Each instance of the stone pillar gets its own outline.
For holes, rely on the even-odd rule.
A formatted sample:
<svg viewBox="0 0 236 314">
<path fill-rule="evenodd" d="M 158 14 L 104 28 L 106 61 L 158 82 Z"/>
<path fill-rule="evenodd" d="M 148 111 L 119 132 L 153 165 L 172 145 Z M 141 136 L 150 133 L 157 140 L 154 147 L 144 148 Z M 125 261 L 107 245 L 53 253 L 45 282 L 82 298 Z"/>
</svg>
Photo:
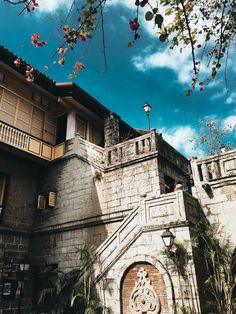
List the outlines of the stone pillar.
<svg viewBox="0 0 236 314">
<path fill-rule="evenodd" d="M 119 131 L 120 118 L 119 116 L 112 112 L 110 112 L 105 119 L 104 133 L 105 141 L 105 147 L 110 147 L 115 145 L 119 143 L 120 137 L 120 129 Z"/>
<path fill-rule="evenodd" d="M 76 112 L 74 111 L 70 111 L 69 113 L 68 111 L 67 118 L 67 125 L 66 136 L 66 140 L 67 140 L 71 139 L 75 137 L 76 129 Z"/>
</svg>

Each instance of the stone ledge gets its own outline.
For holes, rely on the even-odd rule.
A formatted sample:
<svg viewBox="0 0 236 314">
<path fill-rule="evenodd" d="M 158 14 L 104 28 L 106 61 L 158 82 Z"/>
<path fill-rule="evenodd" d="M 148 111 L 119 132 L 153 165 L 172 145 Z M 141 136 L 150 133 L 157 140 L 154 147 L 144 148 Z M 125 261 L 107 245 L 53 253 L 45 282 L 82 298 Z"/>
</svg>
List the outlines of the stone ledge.
<svg viewBox="0 0 236 314">
<path fill-rule="evenodd" d="M 158 156 L 158 151 L 153 152 L 149 153 L 148 153 L 144 155 L 140 156 L 136 156 L 138 157 L 132 160 L 121 162 L 117 164 L 113 165 L 108 165 L 104 166 L 104 172 L 107 172 L 112 171 L 118 169 L 122 167 L 122 168 L 138 163 L 151 159 L 152 159 Z"/>
<path fill-rule="evenodd" d="M 120 211 L 116 213 L 110 214 L 106 214 L 87 218 L 73 221 L 61 224 L 54 225 L 49 227 L 34 229 L 32 233 L 32 237 L 39 236 L 40 236 L 44 234 L 50 234 L 64 232 L 71 231 L 73 230 L 86 228 L 92 226 L 110 223 L 122 221 L 127 215 L 130 211 L 131 210 L 123 210 L 125 211 Z"/>
<path fill-rule="evenodd" d="M 21 229 L 23 230 L 18 229 L 16 230 L 15 228 L 5 227 L 1 226 L 3 227 L 0 227 L 0 234 L 2 235 L 6 234 L 9 235 L 24 236 L 24 237 L 32 235 L 31 234 L 31 230 Z"/>
</svg>

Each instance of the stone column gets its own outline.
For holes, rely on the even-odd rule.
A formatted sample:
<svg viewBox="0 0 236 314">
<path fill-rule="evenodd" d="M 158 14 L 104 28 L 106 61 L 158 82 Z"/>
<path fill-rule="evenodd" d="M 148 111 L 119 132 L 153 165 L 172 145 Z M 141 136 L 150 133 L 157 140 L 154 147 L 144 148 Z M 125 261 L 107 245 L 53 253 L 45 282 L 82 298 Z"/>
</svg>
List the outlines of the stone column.
<svg viewBox="0 0 236 314">
<path fill-rule="evenodd" d="M 70 111 L 69 113 L 68 111 L 67 118 L 67 125 L 66 136 L 66 140 L 67 140 L 71 139 L 75 137 L 76 129 L 76 112 L 74 111 Z"/>
<path fill-rule="evenodd" d="M 112 112 L 110 112 L 105 119 L 104 133 L 105 141 L 105 147 L 110 147 L 115 145 L 119 143 L 120 137 L 120 131 L 119 127 L 120 123 L 120 117 L 114 113 Z"/>
</svg>

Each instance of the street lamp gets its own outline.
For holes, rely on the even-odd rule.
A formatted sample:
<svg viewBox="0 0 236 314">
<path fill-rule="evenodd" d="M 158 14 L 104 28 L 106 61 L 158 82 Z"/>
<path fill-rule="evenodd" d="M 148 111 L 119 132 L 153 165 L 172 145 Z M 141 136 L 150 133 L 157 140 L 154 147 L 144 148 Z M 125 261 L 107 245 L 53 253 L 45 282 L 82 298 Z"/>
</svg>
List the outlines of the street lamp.
<svg viewBox="0 0 236 314">
<path fill-rule="evenodd" d="M 28 271 L 28 270 L 30 266 L 30 262 L 28 258 L 29 257 L 24 257 L 19 263 L 19 269 L 22 275 L 22 278 L 19 278 L 22 280 L 19 280 L 18 286 L 19 292 L 18 290 L 19 296 L 18 309 L 17 313 L 20 314 L 21 312 L 21 305 L 22 297 L 24 286 L 25 272 Z"/>
<path fill-rule="evenodd" d="M 161 236 L 163 241 L 166 248 L 171 248 L 173 245 L 175 237 L 173 233 L 171 232 L 169 228 L 166 228 L 166 229 Z"/>
<path fill-rule="evenodd" d="M 143 108 L 146 113 L 148 124 L 148 129 L 150 132 L 150 112 L 152 107 L 150 106 L 152 105 L 150 105 L 146 102 L 143 107 Z"/>
</svg>

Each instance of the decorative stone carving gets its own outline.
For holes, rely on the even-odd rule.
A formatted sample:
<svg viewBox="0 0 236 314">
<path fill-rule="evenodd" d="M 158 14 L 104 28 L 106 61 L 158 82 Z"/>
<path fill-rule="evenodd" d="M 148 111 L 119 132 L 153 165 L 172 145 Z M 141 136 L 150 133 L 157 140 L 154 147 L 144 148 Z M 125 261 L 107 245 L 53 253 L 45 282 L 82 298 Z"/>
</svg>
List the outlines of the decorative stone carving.
<svg viewBox="0 0 236 314">
<path fill-rule="evenodd" d="M 147 280 L 148 274 L 143 267 L 141 267 L 137 274 L 138 281 L 135 282 L 135 286 L 133 290 L 132 291 L 130 298 L 130 309 L 132 314 L 156 314 L 160 313 L 161 308 L 160 307 L 160 302 L 159 298 L 154 289 L 150 280 L 148 278 Z"/>
</svg>

